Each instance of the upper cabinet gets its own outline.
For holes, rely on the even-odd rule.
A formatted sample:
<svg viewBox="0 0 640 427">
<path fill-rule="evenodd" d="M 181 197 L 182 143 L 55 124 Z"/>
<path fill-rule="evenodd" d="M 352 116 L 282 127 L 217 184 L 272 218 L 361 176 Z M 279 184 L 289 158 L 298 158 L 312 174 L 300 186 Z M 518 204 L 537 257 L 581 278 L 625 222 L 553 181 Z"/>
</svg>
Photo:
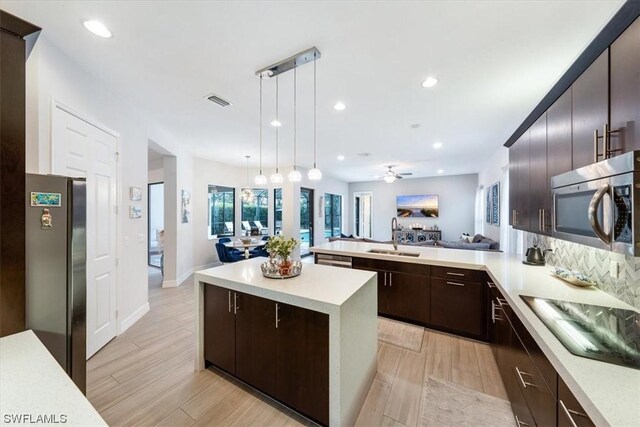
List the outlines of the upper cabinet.
<svg viewBox="0 0 640 427">
<path fill-rule="evenodd" d="M 529 187 L 527 196 L 530 201 L 529 212 L 529 229 L 545 234 L 551 231 L 550 222 L 551 203 L 550 190 L 550 178 L 548 175 L 547 124 L 547 114 L 545 113 L 530 127 L 529 138 Z"/>
<path fill-rule="evenodd" d="M 572 133 L 573 147 L 572 154 L 573 170 L 604 159 L 603 139 L 602 134 L 605 126 L 608 126 L 608 98 L 609 94 L 608 51 L 604 51 L 572 85 L 572 117 L 573 129 Z"/>
<path fill-rule="evenodd" d="M 610 103 L 611 133 L 609 137 L 611 149 L 619 149 L 625 152 L 636 150 L 640 150 L 640 17 L 610 46 Z"/>
<path fill-rule="evenodd" d="M 511 220 L 510 224 L 515 228 L 529 231 L 530 219 L 529 178 L 529 131 L 526 131 L 509 150 L 510 166 L 509 170 L 510 176 L 510 197 Z"/>
<path fill-rule="evenodd" d="M 567 172 L 572 170 L 572 92 L 570 87 L 547 111 L 547 174 L 549 178 Z"/>
</svg>

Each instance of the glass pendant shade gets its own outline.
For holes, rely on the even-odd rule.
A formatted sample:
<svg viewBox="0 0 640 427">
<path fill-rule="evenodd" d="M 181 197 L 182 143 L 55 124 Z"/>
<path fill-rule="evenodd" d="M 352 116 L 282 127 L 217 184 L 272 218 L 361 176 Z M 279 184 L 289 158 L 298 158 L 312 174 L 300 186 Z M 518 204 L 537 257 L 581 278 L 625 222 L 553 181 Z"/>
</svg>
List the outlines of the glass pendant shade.
<svg viewBox="0 0 640 427">
<path fill-rule="evenodd" d="M 266 185 L 268 181 L 266 176 L 262 174 L 258 174 L 260 175 L 255 176 L 254 181 L 256 185 Z"/>
<path fill-rule="evenodd" d="M 242 188 L 241 191 L 241 200 L 244 202 L 251 202 L 253 199 L 253 193 L 251 189 L 247 188 Z"/>
<path fill-rule="evenodd" d="M 322 173 L 319 168 L 314 167 L 313 169 L 309 170 L 308 175 L 309 180 L 315 181 L 323 179 L 322 178 Z"/>
<path fill-rule="evenodd" d="M 274 184 L 281 184 L 283 181 L 283 177 L 280 173 L 276 172 L 277 173 L 272 174 L 270 178 L 271 182 Z"/>
<path fill-rule="evenodd" d="M 288 180 L 291 182 L 300 182 L 302 178 L 302 176 L 300 172 L 296 170 L 292 170 L 288 175 Z"/>
</svg>

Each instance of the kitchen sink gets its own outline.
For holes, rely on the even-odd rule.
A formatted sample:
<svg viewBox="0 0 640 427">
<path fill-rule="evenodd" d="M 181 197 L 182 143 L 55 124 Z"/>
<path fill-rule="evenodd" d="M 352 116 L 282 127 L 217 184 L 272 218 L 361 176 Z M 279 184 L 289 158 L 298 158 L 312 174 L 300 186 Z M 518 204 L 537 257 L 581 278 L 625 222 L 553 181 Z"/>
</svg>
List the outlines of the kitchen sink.
<svg viewBox="0 0 640 427">
<path fill-rule="evenodd" d="M 394 250 L 375 249 L 371 249 L 367 251 L 370 253 L 378 254 L 391 255 L 402 256 L 415 257 L 419 257 L 420 255 L 419 253 L 411 252 L 405 252 Z"/>
</svg>

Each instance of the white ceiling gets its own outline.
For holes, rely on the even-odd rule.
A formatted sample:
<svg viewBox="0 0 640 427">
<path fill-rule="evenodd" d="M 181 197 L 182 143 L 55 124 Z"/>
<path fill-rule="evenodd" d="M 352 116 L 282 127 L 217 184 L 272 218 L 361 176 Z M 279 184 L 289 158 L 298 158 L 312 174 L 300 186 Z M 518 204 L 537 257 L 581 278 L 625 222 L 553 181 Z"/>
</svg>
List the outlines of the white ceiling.
<svg viewBox="0 0 640 427">
<path fill-rule="evenodd" d="M 318 116 L 319 166 L 325 173 L 349 181 L 364 181 L 384 173 L 386 164 L 396 164 L 398 172 L 412 171 L 415 177 L 435 175 L 438 168 L 449 174 L 477 172 L 490 154 L 500 147 L 624 1 L 346 1 L 338 2 L 266 1 L 210 2 L 182 1 L 2 1 L 2 8 L 42 27 L 44 35 L 77 61 L 191 147 L 194 154 L 244 167 L 246 154 L 258 165 L 258 80 L 254 71 L 314 45 L 323 53 L 318 63 Z M 299 166 L 312 167 L 312 65 L 304 65 L 298 72 Z M 280 78 L 281 165 L 292 164 L 292 72 Z M 265 170 L 269 175 L 275 160 L 275 131 L 268 124 L 274 117 L 274 81 L 265 81 Z M 85 19 L 101 19 L 114 34 L 110 40 L 99 39 L 82 28 Z M 214 92 L 234 105 L 224 109 L 202 98 Z M 430 90 L 420 87 L 423 77 L 435 75 L 440 83 Z M 339 99 L 348 106 L 340 113 L 331 107 Z M 432 143 L 442 141 L 443 149 L 433 150 Z M 367 159 L 355 155 L 362 152 L 372 153 Z M 347 157 L 342 163 L 336 160 L 338 153 Z"/>
</svg>

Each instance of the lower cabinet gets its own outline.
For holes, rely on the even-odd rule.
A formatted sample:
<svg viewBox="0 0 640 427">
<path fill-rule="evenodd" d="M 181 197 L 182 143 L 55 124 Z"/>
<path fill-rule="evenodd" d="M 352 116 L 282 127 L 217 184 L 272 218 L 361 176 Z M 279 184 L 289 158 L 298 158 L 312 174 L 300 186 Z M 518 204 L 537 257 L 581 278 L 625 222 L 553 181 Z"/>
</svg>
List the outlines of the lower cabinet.
<svg viewBox="0 0 640 427">
<path fill-rule="evenodd" d="M 328 425 L 329 419 L 329 319 L 328 315 L 207 284 L 204 288 L 204 359 L 210 363 L 321 424 Z"/>
<path fill-rule="evenodd" d="M 557 410 L 558 414 L 558 427 L 594 427 L 595 425 L 586 413 L 575 397 L 568 388 L 562 379 L 558 377 L 558 406 Z"/>
<path fill-rule="evenodd" d="M 481 283 L 468 282 L 460 280 L 436 278 L 431 279 L 431 324 L 463 335 L 480 339 L 485 339 L 485 318 L 483 298 L 484 292 Z"/>
<path fill-rule="evenodd" d="M 383 291 L 385 295 L 386 313 L 404 319 L 409 319 L 421 324 L 428 324 L 430 320 L 429 316 L 430 306 L 429 277 L 411 274 L 392 272 L 385 272 L 387 279 L 385 287 Z"/>
</svg>

